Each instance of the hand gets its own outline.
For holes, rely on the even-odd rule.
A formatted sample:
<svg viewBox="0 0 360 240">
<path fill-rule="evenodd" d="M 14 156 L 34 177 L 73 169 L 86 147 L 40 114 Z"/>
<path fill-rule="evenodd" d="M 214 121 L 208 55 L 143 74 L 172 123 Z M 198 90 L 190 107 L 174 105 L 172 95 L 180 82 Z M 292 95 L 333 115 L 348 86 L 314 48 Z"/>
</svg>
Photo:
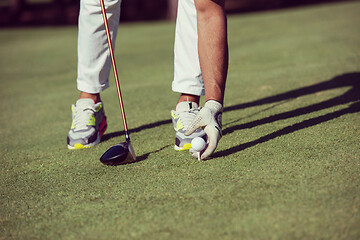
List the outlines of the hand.
<svg viewBox="0 0 360 240">
<path fill-rule="evenodd" d="M 193 121 L 185 132 L 187 136 L 193 133 L 198 128 L 202 127 L 207 135 L 208 142 L 207 143 L 207 147 L 202 154 L 201 157 L 202 160 L 207 159 L 215 150 L 222 135 L 222 114 L 223 108 L 222 104 L 214 100 L 210 100 L 205 103 L 204 107 L 199 111 L 199 112 Z"/>
</svg>

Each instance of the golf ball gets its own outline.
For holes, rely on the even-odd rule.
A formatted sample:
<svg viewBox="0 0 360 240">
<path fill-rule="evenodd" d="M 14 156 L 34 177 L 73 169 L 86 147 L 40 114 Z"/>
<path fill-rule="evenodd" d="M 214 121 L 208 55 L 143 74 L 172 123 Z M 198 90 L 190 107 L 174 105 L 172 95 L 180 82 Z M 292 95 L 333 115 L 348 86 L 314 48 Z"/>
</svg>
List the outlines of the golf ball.
<svg viewBox="0 0 360 240">
<path fill-rule="evenodd" d="M 195 137 L 191 142 L 191 146 L 194 151 L 198 152 L 202 151 L 205 147 L 206 144 L 204 139 L 200 137 Z"/>
</svg>

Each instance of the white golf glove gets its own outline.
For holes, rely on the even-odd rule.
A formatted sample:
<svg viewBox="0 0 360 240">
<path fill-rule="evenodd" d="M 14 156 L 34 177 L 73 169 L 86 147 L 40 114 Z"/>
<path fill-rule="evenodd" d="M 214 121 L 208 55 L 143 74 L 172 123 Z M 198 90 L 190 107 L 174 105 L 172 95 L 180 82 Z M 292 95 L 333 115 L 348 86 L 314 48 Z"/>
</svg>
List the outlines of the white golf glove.
<svg viewBox="0 0 360 240">
<path fill-rule="evenodd" d="M 203 128 L 208 137 L 207 143 L 207 147 L 201 155 L 201 159 L 203 160 L 209 157 L 215 150 L 222 135 L 222 114 L 223 108 L 222 104 L 214 100 L 210 100 L 205 103 L 203 108 L 198 113 L 193 121 L 185 132 L 187 136 L 193 133 L 197 128 Z"/>
</svg>

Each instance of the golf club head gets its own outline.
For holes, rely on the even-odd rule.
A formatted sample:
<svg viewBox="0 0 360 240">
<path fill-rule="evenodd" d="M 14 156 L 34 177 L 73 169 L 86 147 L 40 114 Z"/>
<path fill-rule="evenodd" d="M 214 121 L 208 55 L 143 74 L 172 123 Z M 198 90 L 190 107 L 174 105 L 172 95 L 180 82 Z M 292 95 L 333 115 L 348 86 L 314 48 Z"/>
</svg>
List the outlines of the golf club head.
<svg viewBox="0 0 360 240">
<path fill-rule="evenodd" d="M 133 148 L 130 142 L 125 142 L 115 145 L 107 150 L 101 157 L 100 160 L 103 164 L 113 166 L 130 163 L 136 161 L 136 156 Z"/>
</svg>

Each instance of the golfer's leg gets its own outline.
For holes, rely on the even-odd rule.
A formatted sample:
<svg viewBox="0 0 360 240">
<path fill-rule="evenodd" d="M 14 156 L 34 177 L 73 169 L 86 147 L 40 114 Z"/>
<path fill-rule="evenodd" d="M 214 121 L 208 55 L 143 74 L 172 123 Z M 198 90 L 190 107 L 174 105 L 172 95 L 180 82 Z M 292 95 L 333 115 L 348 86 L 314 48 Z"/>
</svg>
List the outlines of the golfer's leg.
<svg viewBox="0 0 360 240">
<path fill-rule="evenodd" d="M 81 93 L 80 97 L 85 97 L 94 98 L 91 96 L 99 96 L 99 93 L 109 86 L 108 79 L 111 67 L 111 60 L 107 44 L 107 40 L 99 0 L 81 0 L 79 19 L 78 46 L 78 69 L 77 86 Z M 112 43 L 115 44 L 120 14 L 120 0 L 104 0 L 106 9 L 109 27 L 112 38 Z"/>
<path fill-rule="evenodd" d="M 189 126 L 185 133 L 186 136 L 191 134 L 199 128 L 203 128 L 206 133 L 208 140 L 208 145 L 205 150 L 201 155 L 201 159 L 207 159 L 215 150 L 222 135 L 221 126 L 225 85 L 226 81 L 228 65 L 228 55 L 227 34 L 226 17 L 224 9 L 224 0 L 194 0 L 197 13 L 198 47 L 200 65 L 204 81 L 206 103 Z"/>
<path fill-rule="evenodd" d="M 200 64 L 205 86 L 205 93 L 206 101 L 211 100 L 215 100 L 223 104 L 225 86 L 228 68 L 228 54 L 227 31 L 226 14 L 225 16 L 224 5 L 225 0 L 195 0 L 195 4 L 197 12 L 198 43 Z"/>
<path fill-rule="evenodd" d="M 172 85 L 172 89 L 174 92 L 178 92 L 182 94 L 180 98 L 179 102 L 188 100 L 199 103 L 199 95 L 204 95 L 204 85 L 200 67 L 198 54 L 197 21 L 196 10 L 194 0 L 179 0 L 178 5 L 178 10 L 176 24 L 174 55 L 174 79 Z"/>
</svg>

